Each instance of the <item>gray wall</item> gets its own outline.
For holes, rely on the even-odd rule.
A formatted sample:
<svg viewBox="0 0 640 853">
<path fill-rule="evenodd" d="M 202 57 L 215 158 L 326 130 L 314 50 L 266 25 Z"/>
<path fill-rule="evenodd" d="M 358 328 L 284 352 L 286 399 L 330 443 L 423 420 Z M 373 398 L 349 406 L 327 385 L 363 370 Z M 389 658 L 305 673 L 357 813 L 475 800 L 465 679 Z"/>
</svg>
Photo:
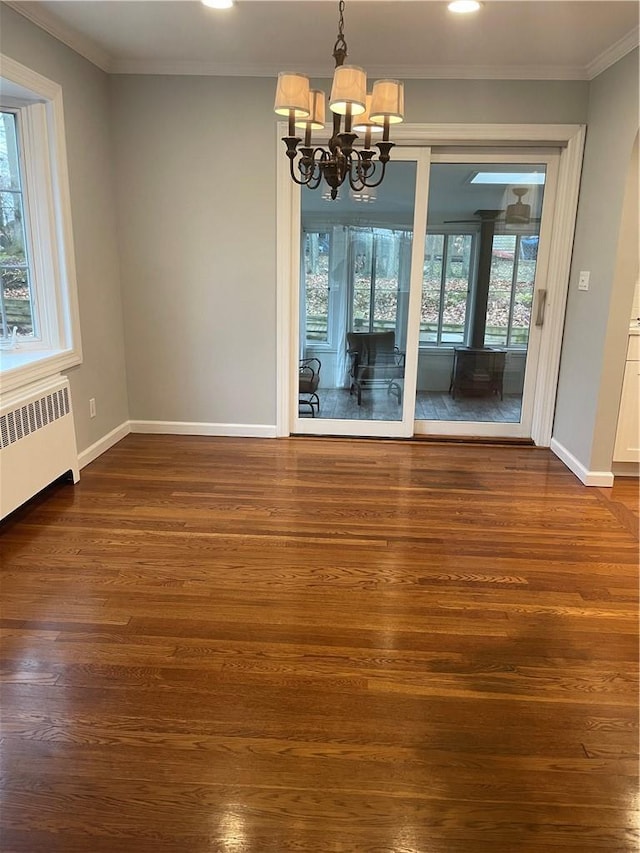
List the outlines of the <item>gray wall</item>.
<svg viewBox="0 0 640 853">
<path fill-rule="evenodd" d="M 410 80 L 405 82 L 405 105 L 407 112 L 406 121 L 413 123 L 451 122 L 478 123 L 582 123 L 586 122 L 589 84 L 581 81 L 511 81 L 489 80 Z"/>
<path fill-rule="evenodd" d="M 638 128 L 638 53 L 636 49 L 591 82 L 588 117 L 588 127 L 564 336 L 554 432 L 554 437 L 589 470 L 610 472 L 626 349 L 626 339 L 637 272 L 637 194 L 634 205 L 636 221 L 625 226 L 632 242 L 625 246 L 629 260 L 616 275 L 624 195 L 630 173 L 631 155 Z M 591 271 L 590 291 L 582 293 L 576 289 L 580 270 Z"/>
<path fill-rule="evenodd" d="M 217 423 L 274 424 L 276 419 L 275 157 L 284 155 L 272 111 L 274 83 L 271 79 L 245 78 L 115 76 L 112 81 L 118 203 L 129 394 L 132 418 Z M 408 118 L 413 122 L 584 123 L 587 114 L 588 84 L 584 82 L 478 81 L 411 81 L 407 81 Z"/>
<path fill-rule="evenodd" d="M 68 371 L 72 391 L 78 448 L 81 452 L 128 418 L 124 349 L 116 226 L 108 76 L 70 49 L 7 7 L 0 6 L 1 35 L 0 51 L 59 84 L 63 89 L 72 214 L 84 361 L 81 365 Z M 96 397 L 97 417 L 89 420 L 89 397 Z"/>
<path fill-rule="evenodd" d="M 272 80 L 244 78 L 117 76 L 112 79 L 118 187 L 118 209 L 129 395 L 132 419 L 248 424 L 274 424 L 276 403 L 275 168 L 276 134 L 273 112 Z"/>
</svg>

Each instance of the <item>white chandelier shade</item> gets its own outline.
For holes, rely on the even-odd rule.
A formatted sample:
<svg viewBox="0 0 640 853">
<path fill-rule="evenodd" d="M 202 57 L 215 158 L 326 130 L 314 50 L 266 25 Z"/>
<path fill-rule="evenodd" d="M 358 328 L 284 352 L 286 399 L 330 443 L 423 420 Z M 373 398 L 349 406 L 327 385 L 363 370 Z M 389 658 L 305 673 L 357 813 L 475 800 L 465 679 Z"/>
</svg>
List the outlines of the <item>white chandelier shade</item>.
<svg viewBox="0 0 640 853">
<path fill-rule="evenodd" d="M 281 72 L 278 76 L 274 110 L 277 114 L 290 117 L 293 112 L 294 118 L 306 118 L 310 115 L 309 104 L 310 85 L 308 77 L 297 73 Z"/>
<path fill-rule="evenodd" d="M 365 112 L 366 102 L 366 91 L 367 85 L 366 72 L 358 66 L 342 65 L 336 68 L 334 72 L 333 83 L 330 98 L 330 110 L 339 115 L 346 115 L 349 109 L 352 116 L 360 115 Z"/>
<path fill-rule="evenodd" d="M 366 94 L 366 108 L 364 113 L 358 116 L 356 122 L 353 126 L 353 131 L 357 133 L 365 133 L 368 131 L 372 133 L 383 133 L 383 128 L 382 123 L 376 123 L 371 120 L 371 112 L 372 94 Z"/>
<path fill-rule="evenodd" d="M 372 122 L 383 123 L 386 119 L 391 124 L 401 123 L 404 119 L 404 86 L 402 82 L 394 79 L 382 79 L 375 82 L 373 87 L 370 117 Z"/>
<path fill-rule="evenodd" d="M 320 130 L 324 128 L 325 124 L 325 113 L 326 97 L 324 91 L 317 89 L 311 89 L 309 96 L 309 114 L 307 118 L 298 119 L 295 123 L 296 127 L 302 129 Z"/>
</svg>

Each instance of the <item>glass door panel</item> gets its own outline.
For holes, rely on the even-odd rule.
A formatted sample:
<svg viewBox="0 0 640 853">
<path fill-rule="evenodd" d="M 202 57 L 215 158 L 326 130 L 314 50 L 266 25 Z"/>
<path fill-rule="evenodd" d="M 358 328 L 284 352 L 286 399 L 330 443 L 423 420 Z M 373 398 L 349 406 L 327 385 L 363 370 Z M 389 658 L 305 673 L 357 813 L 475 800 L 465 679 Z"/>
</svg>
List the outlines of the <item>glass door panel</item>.
<svg viewBox="0 0 640 853">
<path fill-rule="evenodd" d="M 299 385 L 294 432 L 316 432 L 324 434 L 391 435 L 412 434 L 415 379 L 408 399 L 405 393 L 406 384 L 409 301 L 411 286 L 416 185 L 418 158 L 407 149 L 395 153 L 381 185 L 365 197 L 342 187 L 336 200 L 331 200 L 325 192 L 301 189 L 301 262 L 299 296 Z M 425 219 L 423 215 L 419 231 L 419 259 L 421 255 Z M 422 209 L 426 208 L 426 185 L 424 181 Z"/>
<path fill-rule="evenodd" d="M 539 338 L 531 324 L 536 287 L 544 288 L 543 281 L 536 282 L 543 204 L 549 176 L 548 162 L 532 162 L 501 161 L 487 157 L 481 162 L 464 162 L 461 155 L 456 162 L 433 162 L 431 166 L 422 289 L 416 409 L 416 433 L 528 435 L 531 427 L 527 416 L 533 406 L 525 406 L 525 381 L 529 360 L 536 361 Z"/>
</svg>

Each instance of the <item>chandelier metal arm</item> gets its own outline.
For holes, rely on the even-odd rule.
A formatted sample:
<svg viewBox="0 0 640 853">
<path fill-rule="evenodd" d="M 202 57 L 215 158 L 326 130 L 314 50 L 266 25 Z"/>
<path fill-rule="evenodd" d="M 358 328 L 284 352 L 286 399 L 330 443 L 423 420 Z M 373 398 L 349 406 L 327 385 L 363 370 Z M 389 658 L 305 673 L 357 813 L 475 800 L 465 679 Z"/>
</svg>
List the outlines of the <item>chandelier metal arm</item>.
<svg viewBox="0 0 640 853">
<path fill-rule="evenodd" d="M 316 163 L 312 164 L 311 169 L 306 165 L 301 158 L 296 164 L 293 158 L 290 161 L 290 176 L 295 183 L 301 186 L 307 186 L 313 189 L 317 188 L 322 178 L 322 173 L 318 168 Z M 301 176 L 300 178 L 296 173 L 296 167 Z"/>
<path fill-rule="evenodd" d="M 386 163 L 380 163 L 380 161 L 374 161 L 372 164 L 373 168 L 369 175 L 365 177 L 358 175 L 356 180 L 349 173 L 349 184 L 354 191 L 360 191 L 364 189 L 372 189 L 380 186 L 384 178 L 386 169 Z M 375 180 L 372 179 L 379 174 L 379 177 Z"/>
</svg>

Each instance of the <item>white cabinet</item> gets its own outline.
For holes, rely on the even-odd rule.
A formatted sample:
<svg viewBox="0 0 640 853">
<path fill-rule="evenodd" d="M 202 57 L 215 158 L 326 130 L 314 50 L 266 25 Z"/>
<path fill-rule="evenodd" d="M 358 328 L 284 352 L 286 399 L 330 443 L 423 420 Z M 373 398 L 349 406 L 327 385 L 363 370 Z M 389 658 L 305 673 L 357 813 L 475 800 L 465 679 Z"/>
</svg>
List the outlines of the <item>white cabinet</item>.
<svg viewBox="0 0 640 853">
<path fill-rule="evenodd" d="M 640 335 L 630 335 L 626 362 L 618 421 L 616 439 L 613 458 L 615 462 L 640 462 Z"/>
</svg>

